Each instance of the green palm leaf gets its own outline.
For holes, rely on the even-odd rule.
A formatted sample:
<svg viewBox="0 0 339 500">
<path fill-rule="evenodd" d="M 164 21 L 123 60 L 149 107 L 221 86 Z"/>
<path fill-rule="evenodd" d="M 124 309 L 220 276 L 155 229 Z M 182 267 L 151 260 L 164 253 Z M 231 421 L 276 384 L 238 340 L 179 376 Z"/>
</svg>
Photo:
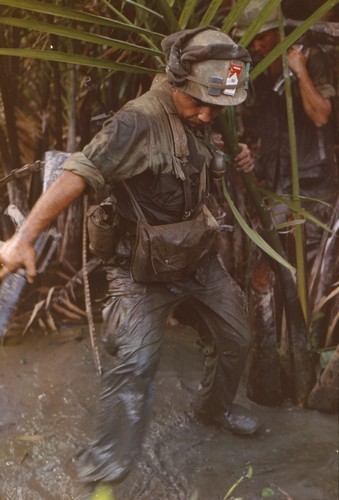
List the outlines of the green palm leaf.
<svg viewBox="0 0 339 500">
<path fill-rule="evenodd" d="M 245 220 L 237 209 L 227 190 L 225 181 L 222 178 L 222 183 L 223 191 L 224 195 L 235 218 L 247 236 L 260 248 L 268 255 L 282 265 L 292 271 L 296 269 L 280 255 L 256 232 L 251 228 L 250 228 Z"/>
<path fill-rule="evenodd" d="M 121 49 L 142 53 L 148 55 L 163 56 L 163 53 L 159 50 L 150 49 L 139 45 L 114 39 L 107 36 L 97 35 L 93 34 L 54 24 L 44 23 L 31 20 L 6 17 L 0 17 L 0 23 L 8 26 L 12 26 L 29 29 L 29 30 L 53 34 L 70 39 L 74 39 L 90 43 L 102 45 L 109 47 L 115 47 Z"/>
<path fill-rule="evenodd" d="M 129 32 L 133 32 L 149 36 L 158 39 L 164 38 L 162 34 L 153 32 L 132 24 L 128 24 L 107 18 L 79 11 L 45 3 L 34 0 L 0 0 L 0 5 L 17 8 L 25 10 L 32 11 L 36 13 L 52 15 L 65 19 L 89 23 L 94 26 L 104 26 L 117 29 L 125 30 Z"/>
<path fill-rule="evenodd" d="M 224 0 L 212 0 L 204 15 L 202 19 L 201 18 L 200 26 L 203 26 L 211 24 L 214 18 L 217 13 L 219 8 L 222 4 Z"/>
<path fill-rule="evenodd" d="M 228 33 L 233 27 L 238 20 L 246 6 L 249 4 L 250 0 L 239 0 L 237 1 L 236 1 L 233 7 L 226 18 L 224 23 L 221 28 L 224 32 Z"/>
<path fill-rule="evenodd" d="M 323 228 L 325 231 L 332 232 L 331 228 L 302 207 L 296 207 L 295 202 L 291 200 L 289 195 L 278 195 L 270 190 L 260 189 L 260 191 L 264 196 L 265 198 L 273 200 L 278 204 L 282 204 L 286 205 L 289 209 L 297 215 L 302 217 L 310 221 Z M 327 206 L 331 206 L 329 204 L 320 200 L 313 198 L 298 196 L 299 200 L 309 201 L 313 201 L 318 202 Z"/>
<path fill-rule="evenodd" d="M 181 29 L 185 29 L 192 14 L 196 6 L 197 6 L 198 0 L 186 0 L 186 2 L 179 18 L 179 24 Z"/>
<path fill-rule="evenodd" d="M 148 75 L 151 74 L 156 74 L 158 70 L 137 66 L 120 63 L 113 61 L 99 59 L 91 57 L 67 53 L 52 50 L 48 51 L 43 51 L 31 49 L 12 49 L 0 48 L 0 55 L 20 57 L 44 60 L 70 64 L 87 66 L 117 71 L 122 71 L 128 73 L 135 73 Z"/>
</svg>

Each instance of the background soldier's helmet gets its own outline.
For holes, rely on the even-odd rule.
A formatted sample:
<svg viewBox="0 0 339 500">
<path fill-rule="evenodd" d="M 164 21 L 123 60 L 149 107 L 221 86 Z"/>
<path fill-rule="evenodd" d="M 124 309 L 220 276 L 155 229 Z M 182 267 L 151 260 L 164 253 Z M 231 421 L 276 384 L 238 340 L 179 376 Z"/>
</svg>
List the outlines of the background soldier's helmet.
<svg viewBox="0 0 339 500">
<path fill-rule="evenodd" d="M 246 99 L 249 68 L 251 59 L 247 50 L 239 46 L 226 34 L 214 27 L 207 27 L 194 30 L 188 30 L 171 35 L 164 40 L 162 44 L 167 60 L 167 68 L 168 80 L 184 92 L 204 102 L 215 105 L 224 106 L 240 104 Z"/>
<path fill-rule="evenodd" d="M 251 0 L 249 4 L 243 11 L 237 22 L 235 27 L 232 32 L 232 36 L 238 41 L 245 33 L 249 27 L 256 19 L 260 15 L 263 8 L 267 2 L 267 0 Z M 279 23 L 278 12 L 276 9 L 267 19 L 257 32 L 259 34 L 269 30 L 279 28 Z"/>
</svg>

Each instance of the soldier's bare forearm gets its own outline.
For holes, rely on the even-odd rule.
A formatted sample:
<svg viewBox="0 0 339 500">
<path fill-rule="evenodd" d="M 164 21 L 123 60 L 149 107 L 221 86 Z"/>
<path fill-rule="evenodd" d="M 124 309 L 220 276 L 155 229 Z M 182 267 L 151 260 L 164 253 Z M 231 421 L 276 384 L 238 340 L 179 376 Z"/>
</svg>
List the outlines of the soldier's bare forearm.
<svg viewBox="0 0 339 500">
<path fill-rule="evenodd" d="M 24 240 L 29 243 L 33 243 L 37 237 L 45 228 L 52 221 L 75 200 L 78 196 L 82 194 L 86 187 L 86 183 L 83 178 L 70 172 L 65 171 L 40 197 L 32 209 L 23 225 L 18 231 L 16 237 Z"/>
<path fill-rule="evenodd" d="M 323 97 L 316 88 L 308 72 L 306 63 L 309 55 L 309 50 L 304 53 L 301 50 L 299 46 L 295 45 L 289 50 L 288 57 L 288 62 L 290 67 L 296 76 L 298 81 L 301 96 L 304 109 L 306 113 L 315 126 L 318 127 L 324 126 L 328 122 L 331 111 L 331 104 L 330 100 Z"/>
</svg>

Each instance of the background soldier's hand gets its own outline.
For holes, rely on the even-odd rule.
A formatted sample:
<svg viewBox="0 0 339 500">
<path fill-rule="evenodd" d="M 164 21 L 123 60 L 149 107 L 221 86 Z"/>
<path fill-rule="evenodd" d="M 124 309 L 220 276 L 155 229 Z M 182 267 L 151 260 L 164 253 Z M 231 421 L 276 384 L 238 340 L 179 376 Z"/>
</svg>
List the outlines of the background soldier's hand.
<svg viewBox="0 0 339 500">
<path fill-rule="evenodd" d="M 241 171 L 246 173 L 252 171 L 254 167 L 254 161 L 252 157 L 251 153 L 247 145 L 243 143 L 239 143 L 240 151 L 240 152 L 235 158 L 235 166 L 236 170 Z"/>
<path fill-rule="evenodd" d="M 288 64 L 290 68 L 297 77 L 301 77 L 304 72 L 307 71 L 306 66 L 307 61 L 310 51 L 309 47 L 304 53 L 302 49 L 302 46 L 298 45 L 293 45 L 288 51 Z"/>
<path fill-rule="evenodd" d="M 34 247 L 29 243 L 21 239 L 16 234 L 14 236 L 0 247 L 0 280 L 4 279 L 9 274 L 16 271 L 20 268 L 24 268 L 26 271 L 26 279 L 31 283 L 36 275 L 35 254 Z"/>
<path fill-rule="evenodd" d="M 214 131 L 213 130 L 211 134 L 212 140 L 217 149 L 223 151 L 225 145 L 224 141 L 222 137 L 222 134 Z"/>
</svg>

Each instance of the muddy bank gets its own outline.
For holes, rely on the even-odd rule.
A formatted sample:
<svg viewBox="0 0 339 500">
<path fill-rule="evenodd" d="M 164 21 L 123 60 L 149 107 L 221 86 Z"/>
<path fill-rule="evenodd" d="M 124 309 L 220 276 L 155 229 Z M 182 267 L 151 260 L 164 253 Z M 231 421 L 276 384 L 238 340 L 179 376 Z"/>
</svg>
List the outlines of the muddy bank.
<svg viewBox="0 0 339 500">
<path fill-rule="evenodd" d="M 196 343 L 196 333 L 190 328 L 176 327 L 167 330 L 157 381 L 153 416 L 144 447 L 144 452 L 134 471 L 116 490 L 116 500 L 222 500 L 233 484 L 252 466 L 254 476 L 241 482 L 233 495 L 244 500 L 259 500 L 263 491 L 274 493 L 273 499 L 314 500 L 338 500 L 338 422 L 337 415 L 329 415 L 302 409 L 286 404 L 279 408 L 269 408 L 255 405 L 246 399 L 244 380 L 236 401 L 254 409 L 262 420 L 262 430 L 256 438 L 240 438 L 194 422 L 190 416 L 190 403 L 199 381 L 202 365 L 202 356 Z M 95 373 L 87 327 L 64 328 L 60 334 L 45 336 L 32 332 L 23 337 L 11 337 L 0 350 L 0 500 L 76 499 L 80 492 L 76 476 L 74 457 L 93 432 L 92 417 L 99 380 Z"/>
</svg>

